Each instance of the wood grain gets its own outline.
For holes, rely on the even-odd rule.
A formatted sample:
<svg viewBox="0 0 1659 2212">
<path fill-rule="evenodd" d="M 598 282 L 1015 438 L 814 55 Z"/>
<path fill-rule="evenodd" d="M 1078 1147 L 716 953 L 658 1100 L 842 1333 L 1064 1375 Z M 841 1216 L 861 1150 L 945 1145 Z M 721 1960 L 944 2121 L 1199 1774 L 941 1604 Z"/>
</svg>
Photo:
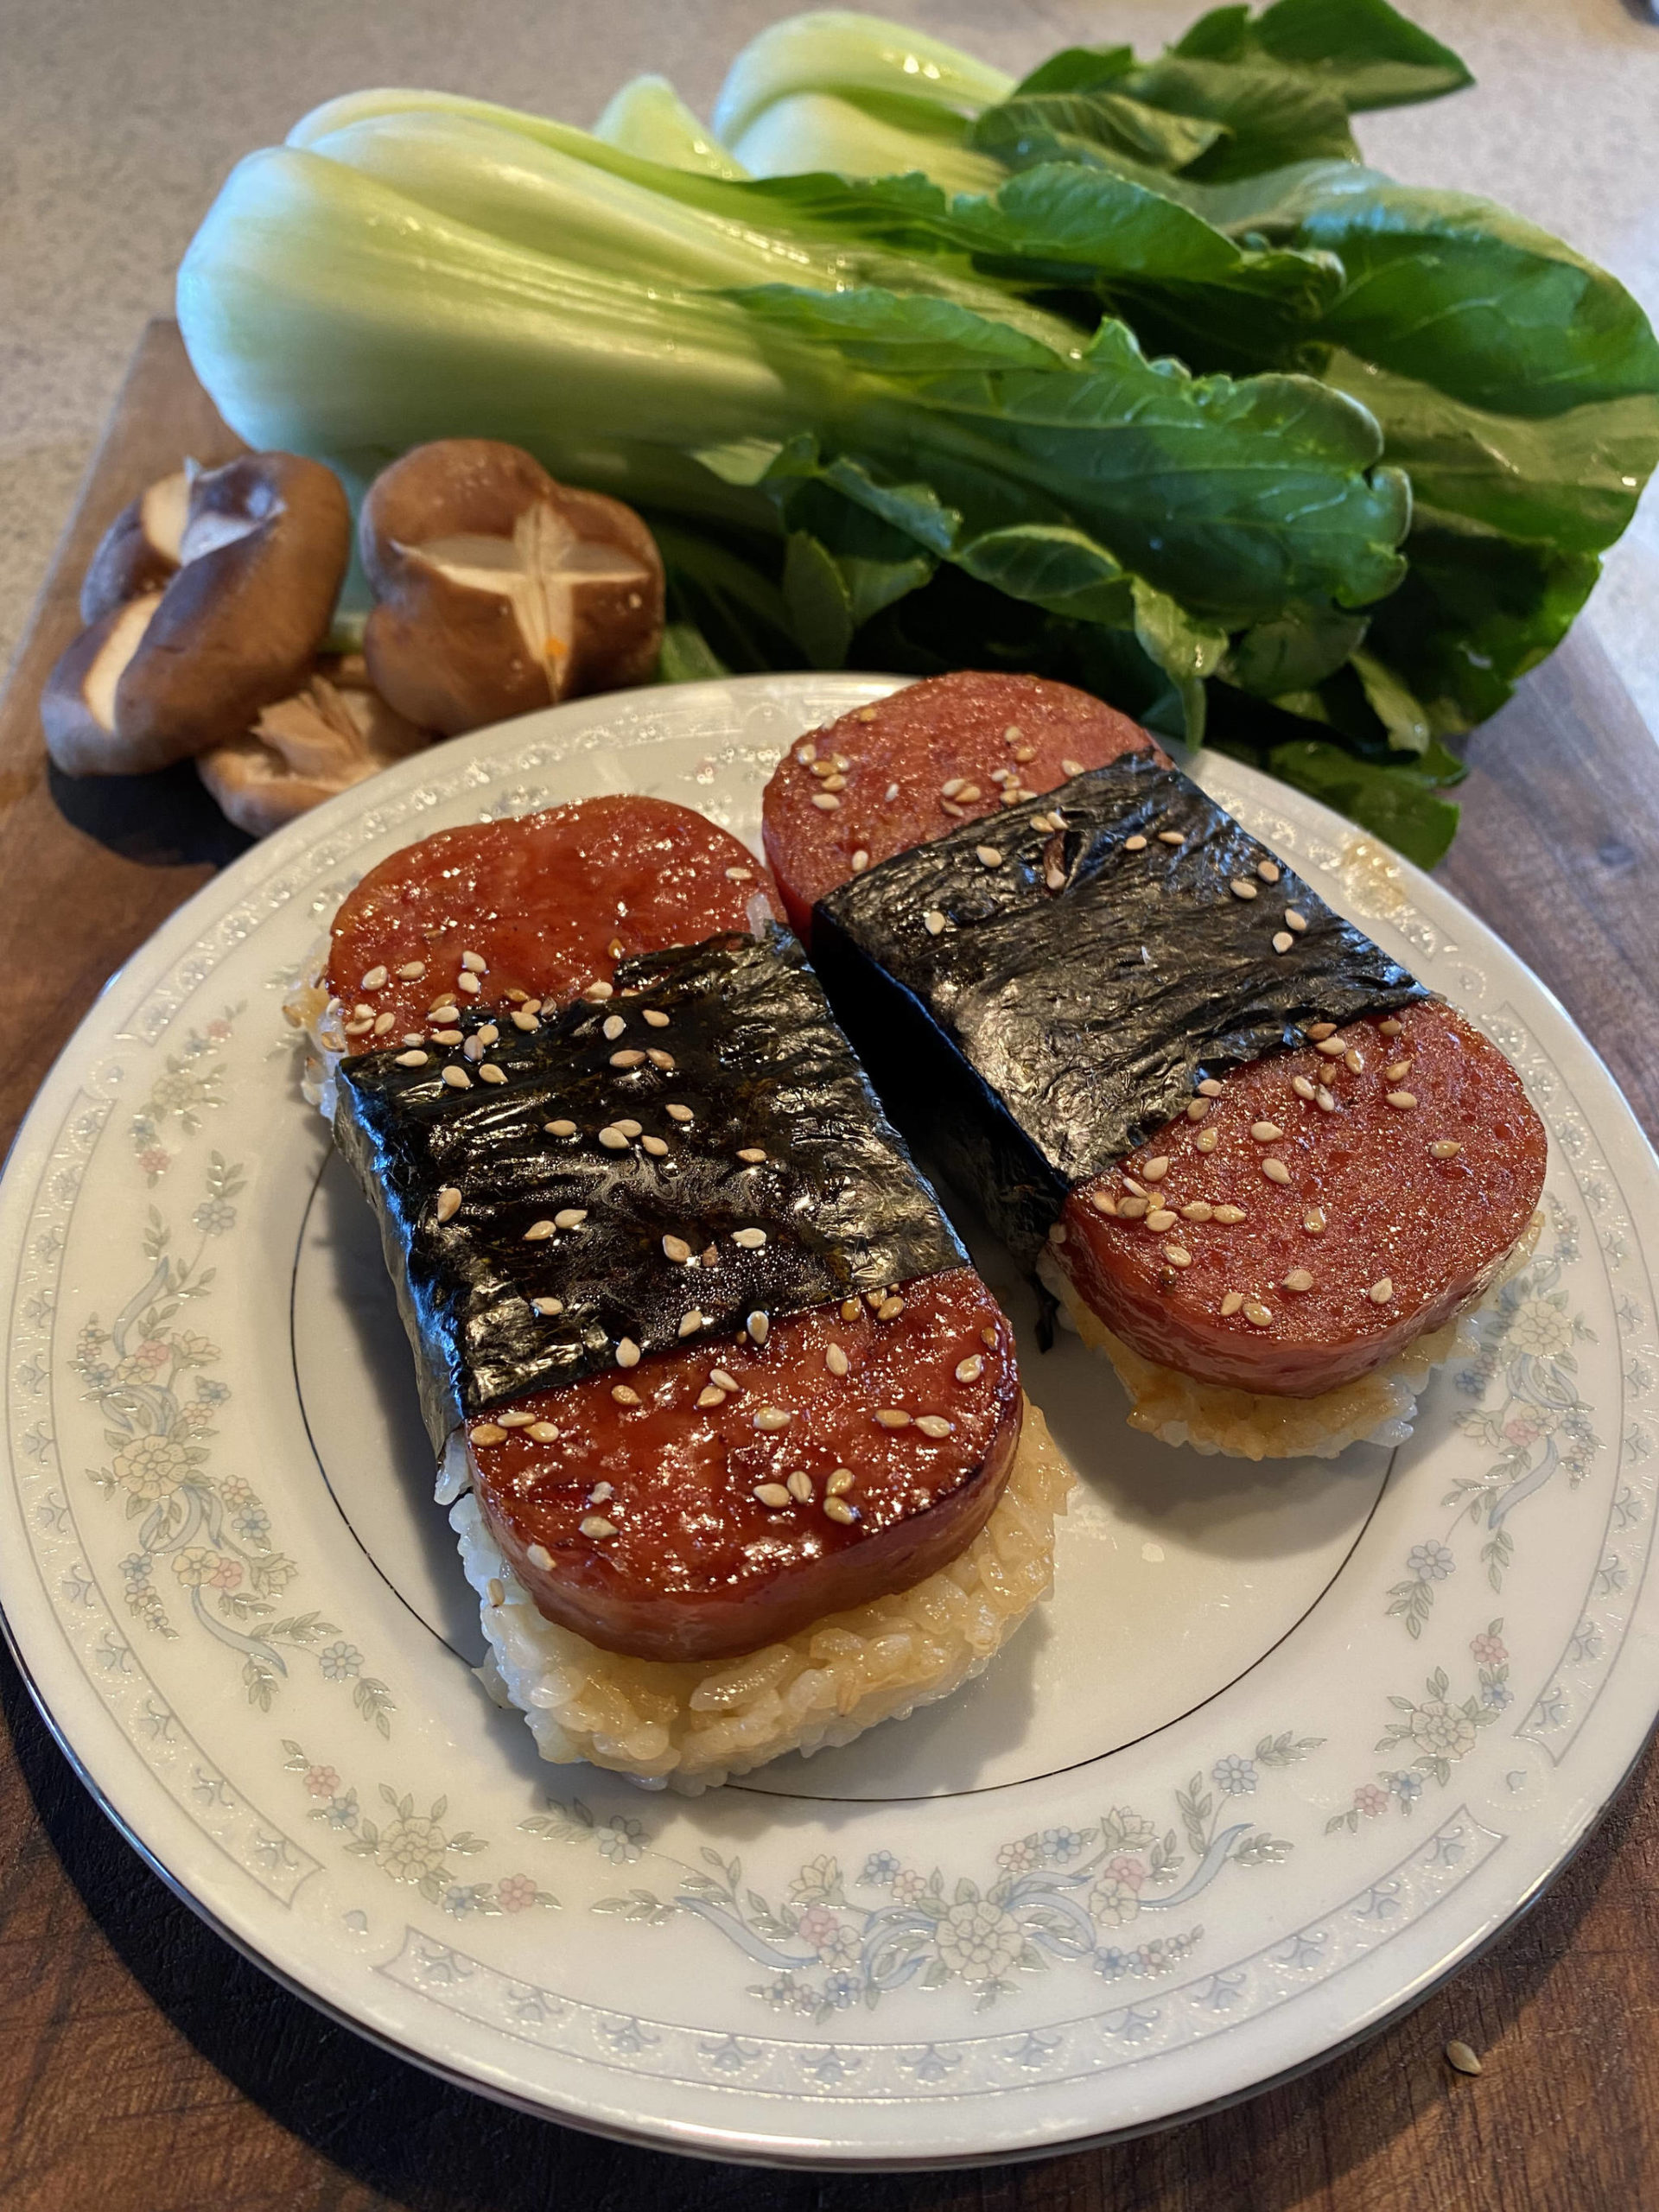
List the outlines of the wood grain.
<svg viewBox="0 0 1659 2212">
<path fill-rule="evenodd" d="M 1308 2077 L 1222 2114 L 1115 2148 L 1017 2167 L 906 2177 L 825 2178 L 747 2172 L 611 2145 L 442 2086 L 328 2022 L 236 1955 L 164 1887 L 104 1819 L 51 1739 L 10 1663 L 0 1659 L 0 2206 L 25 2212 L 508 2212 L 657 2203 L 666 2212 L 1635 2212 L 1659 2199 L 1659 1758 L 1649 1758 L 1554 1889 L 1483 1958 L 1389 2030 Z M 8 1139 L 47 1066 L 111 970 L 242 842 L 220 825 L 188 774 L 90 789 L 48 778 L 35 715 L 40 682 L 75 629 L 79 577 L 104 525 L 133 493 L 188 452 L 213 461 L 236 448 L 188 373 L 174 328 L 149 331 L 63 542 L 0 713 L 0 872 L 10 953 L 11 1052 L 0 1076 L 0 1135 Z M 1650 1131 L 1659 1128 L 1659 751 L 1588 633 L 1581 630 L 1470 743 L 1464 829 L 1442 875 L 1554 988 L 1603 1053 Z M 1454 2036 L 1484 2054 L 1478 2080 L 1453 2075 L 1441 2054 Z"/>
</svg>

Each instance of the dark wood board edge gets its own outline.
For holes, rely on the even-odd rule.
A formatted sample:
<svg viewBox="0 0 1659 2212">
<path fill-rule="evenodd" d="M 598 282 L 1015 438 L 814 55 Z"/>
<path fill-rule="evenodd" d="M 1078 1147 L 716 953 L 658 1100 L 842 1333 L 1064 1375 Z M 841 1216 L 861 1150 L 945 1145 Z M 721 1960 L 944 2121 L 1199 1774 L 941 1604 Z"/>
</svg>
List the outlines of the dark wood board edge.
<svg viewBox="0 0 1659 2212">
<path fill-rule="evenodd" d="M 1494 1950 L 1362 2050 L 1237 2108 L 1137 2143 L 1020 2168 L 890 2180 L 764 2176 L 624 2149 L 501 2110 L 359 2044 L 233 1955 L 149 1872 L 94 1807 L 0 1657 L 11 1743 L 0 1757 L 0 1824 L 9 1873 L 0 1886 L 0 2205 L 49 2212 L 143 2205 L 145 2212 L 281 2212 L 613 2204 L 646 2190 L 669 2207 L 836 2212 L 891 2205 L 1160 2212 L 1593 2212 L 1659 2202 L 1659 2068 L 1649 2032 L 1659 1964 L 1659 1762 L 1650 1761 L 1558 1885 Z M 174 324 L 148 327 L 56 554 L 0 709 L 0 873 L 22 960 L 13 960 L 14 1054 L 0 1075 L 0 1135 L 9 1138 L 47 1067 L 113 969 L 233 849 L 198 809 L 188 772 L 161 792 L 104 785 L 101 807 L 47 778 L 35 706 L 44 676 L 78 626 L 78 582 L 97 538 L 122 505 L 188 453 L 210 463 L 239 449 L 192 377 Z M 1659 1128 L 1659 921 L 1647 895 L 1659 853 L 1659 751 L 1592 636 L 1583 628 L 1468 745 L 1464 828 L 1440 877 L 1510 942 L 1567 1005 L 1652 1130 Z M 1455 2034 L 1486 2056 L 1478 2082 L 1452 2075 L 1440 2053 Z"/>
</svg>

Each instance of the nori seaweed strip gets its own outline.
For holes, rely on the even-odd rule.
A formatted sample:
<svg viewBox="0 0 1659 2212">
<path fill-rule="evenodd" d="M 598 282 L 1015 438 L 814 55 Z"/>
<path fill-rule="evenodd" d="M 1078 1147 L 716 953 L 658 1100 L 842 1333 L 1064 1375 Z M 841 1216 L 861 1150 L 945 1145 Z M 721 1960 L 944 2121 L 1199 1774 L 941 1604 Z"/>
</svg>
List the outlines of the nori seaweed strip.
<svg viewBox="0 0 1659 2212">
<path fill-rule="evenodd" d="M 404 1067 L 394 1048 L 346 1059 L 340 1069 L 335 1137 L 375 1210 L 421 1373 L 423 1413 L 439 1446 L 458 1418 L 615 1366 L 618 1341 L 628 1338 L 647 1353 L 728 1339 L 755 1309 L 774 1318 L 968 1263 L 963 1250 L 879 1105 L 793 936 L 772 925 L 763 940 L 736 933 L 619 965 L 612 1001 L 574 1006 L 525 1034 L 503 1013 L 468 1012 L 460 1025 L 471 1034 L 493 1020 L 499 1033 L 477 1063 L 432 1046 L 425 1066 Z M 600 1145 L 597 1132 L 628 1118 L 668 1146 L 664 1156 Z M 527 1243 L 525 1230 L 569 1208 L 586 1211 L 580 1225 Z M 670 1054 L 673 1066 L 612 1065 L 614 1053 Z M 462 1194 L 451 1219 L 436 1220 L 436 1193 L 448 1185 Z M 682 1238 L 695 1255 L 688 1266 L 664 1255 L 664 1236 Z M 442 1083 L 446 1063 L 474 1077 L 464 1090 Z M 733 1230 L 764 1229 L 759 1249 L 734 1244 Z M 682 1338 L 682 1317 L 695 1307 L 707 1325 Z M 544 1123 L 574 1121 L 576 1136 L 552 1136 Z M 562 1300 L 557 1315 L 537 1314 L 534 1298 Z M 739 1147 L 764 1150 L 764 1165 L 739 1160 Z M 670 1101 L 692 1109 L 689 1124 L 666 1114 Z M 665 1027 L 645 1023 L 645 1006 L 669 1015 Z M 620 1014 L 626 1028 L 607 1039 L 605 1023 Z M 505 1082 L 480 1080 L 484 1065 L 501 1070 Z"/>
<path fill-rule="evenodd" d="M 880 863 L 829 893 L 814 910 L 813 956 L 833 1004 L 896 1121 L 972 1198 L 1015 1255 L 1029 1263 L 1072 1187 L 1103 1172 L 1185 1106 L 1198 1081 L 1300 1042 L 1305 1024 L 1388 1011 L 1432 995 L 1182 773 L 1134 753 L 991 817 L 976 820 Z M 1288 907 L 1306 919 L 1287 953 L 1272 950 Z M 1257 874 L 1262 861 L 1281 870 L 1276 883 Z M 1185 833 L 1179 846 L 1160 841 L 1164 830 Z"/>
</svg>

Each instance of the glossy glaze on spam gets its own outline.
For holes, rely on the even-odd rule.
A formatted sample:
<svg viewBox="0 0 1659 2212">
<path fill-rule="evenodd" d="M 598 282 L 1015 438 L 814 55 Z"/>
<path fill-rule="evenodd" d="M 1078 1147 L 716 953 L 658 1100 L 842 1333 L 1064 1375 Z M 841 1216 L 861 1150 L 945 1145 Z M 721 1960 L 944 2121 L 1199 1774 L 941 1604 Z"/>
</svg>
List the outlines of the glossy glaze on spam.
<svg viewBox="0 0 1659 2212">
<path fill-rule="evenodd" d="M 521 1401 L 505 1427 L 499 1414 L 470 1425 L 475 1492 L 498 1539 L 543 1612 L 602 1646 L 662 1660 L 711 1660 L 755 1649 L 814 1621 L 916 1583 L 960 1554 L 984 1524 L 1005 1484 L 1018 1440 L 1021 1402 L 1009 1326 L 978 1276 L 963 1268 L 900 1287 L 895 1297 L 818 1308 L 778 1323 L 762 1346 L 743 1335 Z"/>
</svg>

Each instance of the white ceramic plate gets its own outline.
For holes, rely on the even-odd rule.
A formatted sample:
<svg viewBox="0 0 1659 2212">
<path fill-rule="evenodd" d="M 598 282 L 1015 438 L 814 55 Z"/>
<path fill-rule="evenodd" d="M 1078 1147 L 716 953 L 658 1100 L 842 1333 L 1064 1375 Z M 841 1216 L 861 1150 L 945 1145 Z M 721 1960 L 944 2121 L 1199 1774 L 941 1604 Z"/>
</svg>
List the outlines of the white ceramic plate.
<svg viewBox="0 0 1659 2212">
<path fill-rule="evenodd" d="M 875 679 L 799 676 L 641 693 L 557 709 L 405 763 L 247 855 L 175 917 L 112 983 L 41 1091 L 0 1189 L 10 1478 L 0 1485 L 0 1600 L 37 1696 L 92 1789 L 145 1855 L 231 1939 L 312 2000 L 416 2060 L 508 2100 L 617 2134 L 725 2157 L 878 2166 L 984 2161 L 1081 2144 L 1192 2113 L 1309 2063 L 1414 1999 L 1523 1905 L 1571 1851 L 1638 1752 L 1659 1702 L 1659 1592 L 1650 1587 L 1659 1353 L 1644 1241 L 1659 1220 L 1654 1158 L 1603 1068 L 1549 995 L 1446 893 L 1312 804 L 1219 758 L 1201 762 L 1203 780 L 1340 906 L 1480 1021 L 1522 1068 L 1553 1139 L 1547 1226 L 1536 1257 L 1487 1325 L 1481 1356 L 1439 1376 L 1409 1445 L 1262 1469 L 1163 1448 L 1128 1431 L 1116 1381 L 1072 1339 L 1039 1357 L 1012 1267 L 981 1238 L 979 1261 L 1020 1324 L 1027 1383 L 1083 1478 L 1049 1603 L 984 1679 L 944 1707 L 695 1801 L 646 1794 L 598 1770 L 542 1766 L 522 1721 L 490 1706 L 470 1673 L 482 1641 L 432 1481 L 405 1349 L 368 1215 L 297 1093 L 279 1001 L 345 890 L 372 861 L 441 826 L 617 789 L 679 798 L 753 840 L 764 779 L 793 735 L 891 687 Z"/>
</svg>

